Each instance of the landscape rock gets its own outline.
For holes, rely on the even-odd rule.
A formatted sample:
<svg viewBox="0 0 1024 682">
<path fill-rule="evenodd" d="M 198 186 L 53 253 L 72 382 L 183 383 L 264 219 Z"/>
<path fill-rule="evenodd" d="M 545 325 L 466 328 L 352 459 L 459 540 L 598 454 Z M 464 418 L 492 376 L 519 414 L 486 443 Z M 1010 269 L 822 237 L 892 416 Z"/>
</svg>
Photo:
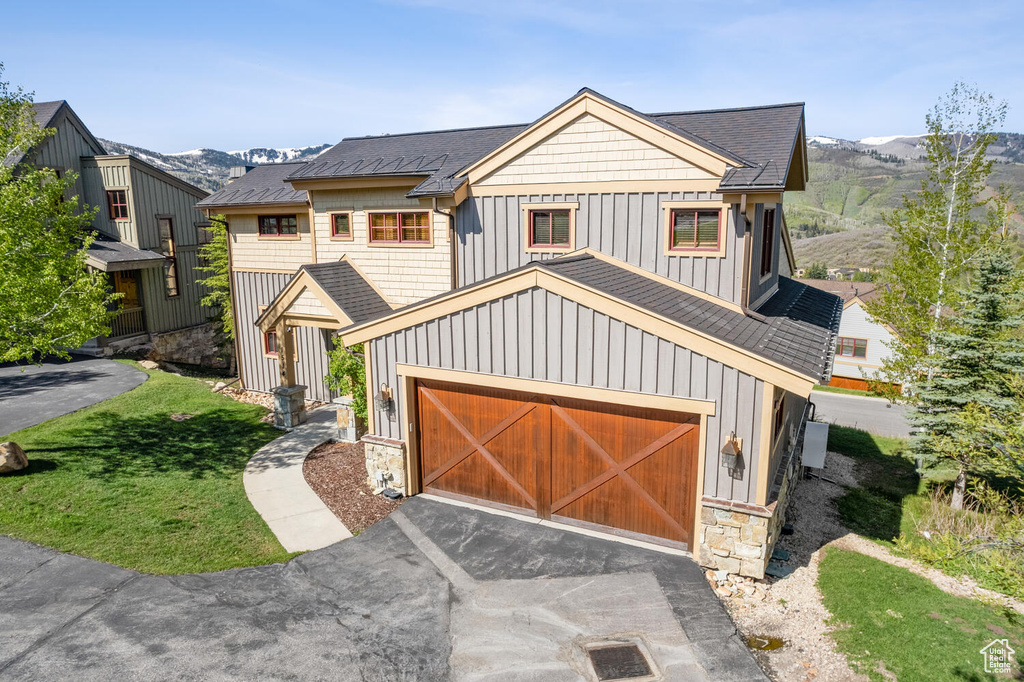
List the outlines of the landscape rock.
<svg viewBox="0 0 1024 682">
<path fill-rule="evenodd" d="M 150 370 L 155 370 L 159 368 L 159 364 L 157 362 L 150 360 L 140 360 L 139 365 L 145 369 Z"/>
<path fill-rule="evenodd" d="M 0 444 L 0 474 L 7 474 L 16 472 L 28 467 L 28 460 L 22 448 L 16 443 L 9 441 Z"/>
</svg>

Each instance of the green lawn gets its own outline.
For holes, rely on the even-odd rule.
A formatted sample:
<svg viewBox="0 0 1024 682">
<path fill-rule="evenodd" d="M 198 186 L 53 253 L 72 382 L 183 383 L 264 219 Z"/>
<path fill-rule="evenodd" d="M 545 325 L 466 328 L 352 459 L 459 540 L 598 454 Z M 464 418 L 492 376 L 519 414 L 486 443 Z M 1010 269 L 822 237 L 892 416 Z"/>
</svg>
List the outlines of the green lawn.
<svg viewBox="0 0 1024 682">
<path fill-rule="evenodd" d="M 1024 632 L 1020 616 L 1014 612 L 990 606 L 972 599 L 954 597 L 941 591 L 928 581 L 906 570 L 858 553 L 829 548 L 820 565 L 818 584 L 825 603 L 839 629 L 832 634 L 838 646 L 854 667 L 874 680 L 886 681 L 879 664 L 901 681 L 988 680 L 997 678 L 985 673 L 980 649 L 996 638 L 1009 638 L 1011 647 L 1024 653 Z"/>
<path fill-rule="evenodd" d="M 253 453 L 281 433 L 258 420 L 267 412 L 261 407 L 240 403 L 215 393 L 203 382 L 153 370 L 143 386 L 87 409 L 9 435 L 26 450 L 31 466 L 19 475 L 0 477 L 0 532 L 65 551 L 146 572 L 171 573 L 210 571 L 282 561 L 290 557 L 249 503 L 242 485 L 242 470 Z M 195 415 L 183 421 L 170 419 L 174 413 Z"/>
<path fill-rule="evenodd" d="M 813 386 L 813 390 L 817 391 L 859 396 L 878 397 L 873 393 L 869 391 L 832 386 L 817 384 Z"/>
</svg>

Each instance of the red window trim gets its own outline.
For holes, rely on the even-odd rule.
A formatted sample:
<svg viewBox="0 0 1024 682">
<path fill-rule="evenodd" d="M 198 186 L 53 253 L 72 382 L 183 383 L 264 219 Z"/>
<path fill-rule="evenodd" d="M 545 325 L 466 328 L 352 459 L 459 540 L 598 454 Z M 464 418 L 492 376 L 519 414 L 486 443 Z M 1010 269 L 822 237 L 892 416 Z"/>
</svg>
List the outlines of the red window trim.
<svg viewBox="0 0 1024 682">
<path fill-rule="evenodd" d="M 761 252 L 760 275 L 762 278 L 770 274 L 772 270 L 774 255 L 774 240 L 776 217 L 776 208 L 765 208 L 763 212 L 762 221 L 762 237 Z M 771 221 L 767 220 L 769 215 L 771 215 Z"/>
<path fill-rule="evenodd" d="M 277 344 L 276 331 L 266 331 L 263 336 L 263 345 L 264 355 L 274 357 L 278 357 L 279 355 L 277 348 Z M 271 346 L 270 342 L 272 338 L 274 350 L 270 350 Z"/>
<path fill-rule="evenodd" d="M 115 189 L 106 191 L 108 206 L 108 214 L 111 220 L 117 221 L 130 219 L 127 198 L 127 189 Z M 115 211 L 115 207 L 123 208 L 124 216 L 118 215 L 121 211 Z M 123 202 L 115 202 L 115 198 L 123 198 Z M 123 197 L 116 197 L 119 192 Z"/>
<path fill-rule="evenodd" d="M 839 337 L 836 354 L 840 357 L 859 358 L 866 358 L 868 343 L 868 339 L 856 337 Z M 856 346 L 857 342 L 863 342 L 864 356 L 856 356 Z M 846 354 L 845 350 L 848 346 L 850 349 L 850 354 Z"/>
<path fill-rule="evenodd" d="M 399 210 L 397 211 L 371 211 L 367 212 L 367 237 L 369 243 L 378 244 L 431 244 L 432 242 L 430 231 L 432 228 L 430 218 L 431 211 L 411 210 Z M 424 240 L 419 240 L 403 239 L 402 233 L 403 229 L 400 217 L 403 214 L 420 214 L 428 216 L 427 225 L 411 228 L 403 228 L 405 229 L 428 229 L 428 238 Z M 375 228 L 372 224 L 374 215 L 395 215 L 397 224 L 396 228 L 398 238 L 394 240 L 382 239 L 375 239 L 373 235 L 375 229 L 386 229 L 384 228 Z"/>
<path fill-rule="evenodd" d="M 562 249 L 570 249 L 572 244 L 572 231 L 574 227 L 572 220 L 572 209 L 547 209 L 539 208 L 528 210 L 529 217 L 528 234 L 529 248 Z M 549 214 L 562 213 L 566 213 L 570 221 L 569 226 L 568 240 L 565 244 L 545 243 L 539 243 L 534 241 L 534 215 L 540 213 L 545 213 Z M 553 239 L 553 225 L 552 227 L 551 234 Z"/>
<path fill-rule="evenodd" d="M 722 234 L 722 210 L 710 208 L 670 208 L 669 229 L 670 229 L 669 240 L 669 251 L 703 252 L 704 251 L 717 251 L 721 248 Z M 697 238 L 697 214 L 700 212 L 711 212 L 715 211 L 718 215 L 717 237 L 714 246 L 674 246 L 675 215 L 678 213 L 693 212 L 695 217 L 694 232 L 695 243 Z"/>
<path fill-rule="evenodd" d="M 282 214 L 280 215 L 258 215 L 257 220 L 257 236 L 261 238 L 279 238 L 294 239 L 299 237 L 299 231 L 298 218 L 297 214 Z M 284 218 L 293 218 L 295 221 L 295 233 L 282 233 L 280 220 Z M 262 223 L 265 218 L 271 218 L 276 219 L 276 232 L 262 232 Z"/>
</svg>

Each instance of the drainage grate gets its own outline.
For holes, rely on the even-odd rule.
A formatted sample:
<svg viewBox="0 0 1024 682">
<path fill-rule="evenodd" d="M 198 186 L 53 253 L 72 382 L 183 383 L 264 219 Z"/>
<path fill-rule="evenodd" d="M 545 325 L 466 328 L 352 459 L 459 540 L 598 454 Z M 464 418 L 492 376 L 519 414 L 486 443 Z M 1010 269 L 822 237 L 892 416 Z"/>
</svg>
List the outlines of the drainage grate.
<svg viewBox="0 0 1024 682">
<path fill-rule="evenodd" d="M 588 654 L 592 662 L 598 678 L 601 682 L 647 677 L 653 674 L 647 661 L 639 649 L 635 644 L 623 644 L 589 649 Z"/>
</svg>

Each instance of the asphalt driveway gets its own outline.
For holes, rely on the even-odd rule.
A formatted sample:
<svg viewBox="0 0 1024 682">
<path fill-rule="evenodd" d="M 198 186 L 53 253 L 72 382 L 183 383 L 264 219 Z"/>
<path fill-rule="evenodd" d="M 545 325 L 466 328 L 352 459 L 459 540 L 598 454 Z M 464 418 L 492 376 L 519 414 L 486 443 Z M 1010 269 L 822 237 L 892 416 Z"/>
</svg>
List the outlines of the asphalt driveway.
<svg viewBox="0 0 1024 682">
<path fill-rule="evenodd" d="M 0 679 L 28 680 L 62 678 L 97 679 L 577 680 L 593 679 L 584 650 L 605 642 L 635 642 L 665 680 L 766 680 L 735 632 L 735 627 L 692 560 L 415 497 L 388 518 L 354 538 L 276 565 L 199 575 L 148 576 L 0 536 Z"/>
<path fill-rule="evenodd" d="M 70 361 L 48 361 L 40 365 L 0 365 L 0 438 L 16 431 L 89 406 L 128 391 L 143 383 L 147 377 L 145 373 L 125 364 L 103 359 L 77 359 Z"/>
<path fill-rule="evenodd" d="M 907 420 L 907 409 L 904 405 L 892 404 L 882 398 L 841 394 L 822 391 L 812 391 L 811 401 L 817 405 L 815 418 L 819 421 L 831 423 L 863 430 L 880 435 L 905 438 L 910 436 L 910 426 Z"/>
</svg>

